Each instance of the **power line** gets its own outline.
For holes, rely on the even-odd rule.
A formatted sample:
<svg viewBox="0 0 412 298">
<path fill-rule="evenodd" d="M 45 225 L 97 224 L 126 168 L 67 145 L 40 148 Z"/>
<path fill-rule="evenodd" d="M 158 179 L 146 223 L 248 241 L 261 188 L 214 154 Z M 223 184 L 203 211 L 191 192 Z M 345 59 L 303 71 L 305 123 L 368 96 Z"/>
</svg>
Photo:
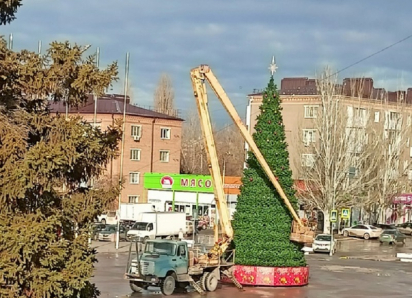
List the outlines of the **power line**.
<svg viewBox="0 0 412 298">
<path fill-rule="evenodd" d="M 336 75 L 352 67 L 361 63 L 366 60 L 383 52 L 407 40 L 411 38 L 412 34 L 408 36 L 379 50 L 343 68 L 331 75 L 332 76 Z M 231 123 L 223 128 L 214 132 L 214 134 L 220 133 L 229 127 L 230 127 L 236 124 L 235 123 Z M 192 142 L 192 145 L 194 145 L 200 142 L 201 142 L 205 141 L 204 140 L 203 136 L 196 141 Z M 138 170 L 142 169 L 148 166 L 150 166 L 150 162 L 149 164 L 141 166 Z M 169 153 L 179 153 L 180 155 L 181 150 L 182 149 L 177 150 Z M 261 112 L 259 111 L 258 111 L 249 116 L 253 116 Z M 215 110 L 213 112 L 217 111 L 226 110 L 223 108 Z M 153 163 L 161 162 L 158 160 Z"/>
<path fill-rule="evenodd" d="M 335 73 L 332 76 L 340 73 L 366 60 L 383 52 L 411 38 L 412 36 L 412 34 L 388 46 L 361 59 L 339 70 Z"/>
</svg>

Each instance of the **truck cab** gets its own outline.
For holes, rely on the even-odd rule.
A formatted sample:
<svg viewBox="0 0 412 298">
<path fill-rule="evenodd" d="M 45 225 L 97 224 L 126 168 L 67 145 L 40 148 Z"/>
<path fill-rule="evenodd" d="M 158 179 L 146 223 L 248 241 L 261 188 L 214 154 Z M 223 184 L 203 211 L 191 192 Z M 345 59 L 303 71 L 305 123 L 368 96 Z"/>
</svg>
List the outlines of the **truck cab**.
<svg viewBox="0 0 412 298">
<path fill-rule="evenodd" d="M 134 292 L 140 292 L 150 286 L 159 286 L 164 295 L 172 295 L 176 286 L 184 287 L 189 284 L 190 279 L 188 273 L 190 263 L 189 254 L 187 243 L 183 241 L 163 240 L 147 240 L 142 253 L 129 261 L 128 271 L 126 274 L 127 279 L 129 279 L 131 288 Z"/>
</svg>

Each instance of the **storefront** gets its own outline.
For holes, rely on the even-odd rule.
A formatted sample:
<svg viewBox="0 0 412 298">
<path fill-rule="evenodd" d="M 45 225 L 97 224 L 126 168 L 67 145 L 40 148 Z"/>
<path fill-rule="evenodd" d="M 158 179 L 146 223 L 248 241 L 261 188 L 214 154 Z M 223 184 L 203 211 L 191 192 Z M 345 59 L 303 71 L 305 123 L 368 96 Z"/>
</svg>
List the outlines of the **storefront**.
<svg viewBox="0 0 412 298">
<path fill-rule="evenodd" d="M 205 220 L 209 223 L 214 221 L 216 211 L 215 207 L 214 193 L 211 176 L 207 175 L 163 174 L 165 173 L 144 173 L 144 187 L 147 191 L 148 203 L 154 204 L 156 211 L 171 211 L 184 212 L 189 216 Z M 225 183 L 224 187 L 230 213 L 233 214 L 236 204 L 241 182 L 239 177 L 225 177 Z"/>
<path fill-rule="evenodd" d="M 387 210 L 386 217 L 386 221 L 389 223 L 393 223 L 400 224 L 405 222 L 412 221 L 412 194 L 402 194 L 393 198 L 393 205 Z"/>
</svg>

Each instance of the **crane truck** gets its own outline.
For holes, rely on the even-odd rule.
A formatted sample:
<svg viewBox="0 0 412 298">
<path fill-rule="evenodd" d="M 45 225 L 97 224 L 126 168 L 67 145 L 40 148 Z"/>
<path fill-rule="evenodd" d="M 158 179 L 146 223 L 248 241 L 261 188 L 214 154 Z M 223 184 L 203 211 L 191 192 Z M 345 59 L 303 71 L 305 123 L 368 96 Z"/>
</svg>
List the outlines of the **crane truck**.
<svg viewBox="0 0 412 298">
<path fill-rule="evenodd" d="M 208 101 L 205 82 L 208 82 L 238 128 L 267 175 L 282 198 L 294 218 L 294 229 L 299 229 L 299 233 L 305 234 L 307 230 L 295 211 L 270 168 L 219 82 L 208 65 L 201 65 L 191 70 L 191 80 L 200 120 L 210 173 L 212 178 L 216 206 L 219 216 L 221 231 L 221 239 L 217 239 L 215 230 L 215 245 L 209 251 L 202 253 L 189 250 L 187 242 L 171 240 L 147 240 L 141 253 L 141 243 L 138 239 L 130 245 L 125 277 L 129 281 L 131 289 L 135 292 L 139 292 L 151 286 L 160 287 L 162 295 L 172 295 L 177 288 L 185 288 L 190 284 L 198 293 L 203 294 L 207 291 L 215 291 L 222 276 L 228 277 L 240 290 L 244 289 L 232 274 L 231 268 L 234 264 L 235 258 L 235 251 L 228 248 L 233 238 L 233 230 L 224 193 L 223 185 L 208 107 Z M 290 238 L 294 241 L 302 241 L 300 237 Z M 291 233 L 296 234 L 297 230 Z"/>
</svg>

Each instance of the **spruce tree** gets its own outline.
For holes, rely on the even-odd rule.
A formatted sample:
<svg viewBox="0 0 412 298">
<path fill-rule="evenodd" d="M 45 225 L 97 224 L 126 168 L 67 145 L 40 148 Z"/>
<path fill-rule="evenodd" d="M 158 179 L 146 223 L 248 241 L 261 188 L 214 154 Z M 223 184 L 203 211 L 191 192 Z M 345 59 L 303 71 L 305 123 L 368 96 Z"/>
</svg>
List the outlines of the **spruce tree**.
<svg viewBox="0 0 412 298">
<path fill-rule="evenodd" d="M 48 109 L 49 99 L 57 101 L 63 100 L 70 106 L 82 105 L 91 93 L 101 94 L 117 76 L 117 64 L 113 63 L 103 70 L 96 69 L 94 56 L 84 58 L 84 46 L 53 42 L 44 56 L 28 51 L 14 52 L 8 49 L 5 40 L 0 40 L 0 253 L 0 297 L 61 298 L 88 298 L 97 297 L 99 292 L 90 281 L 93 271 L 93 264 L 96 260 L 94 250 L 88 246 L 89 224 L 116 199 L 118 192 L 118 183 L 104 182 L 93 188 L 81 188 L 82 182 L 101 177 L 109 161 L 116 155 L 120 133 L 117 125 L 104 131 L 94 128 L 79 117 L 53 116 Z"/>
<path fill-rule="evenodd" d="M 305 260 L 301 245 L 290 241 L 291 226 L 293 218 L 290 212 L 265 173 L 254 154 L 248 152 L 247 166 L 244 170 L 241 191 L 238 200 L 233 222 L 234 232 L 234 242 L 236 249 L 236 263 L 240 265 L 278 267 L 288 267 L 305 266 Z M 282 108 L 280 98 L 272 75 L 263 95 L 263 101 L 260 107 L 261 112 L 257 119 L 253 138 L 291 203 L 297 209 L 298 204 L 293 186 L 292 173 L 290 167 L 284 126 L 281 112 Z"/>
<path fill-rule="evenodd" d="M 11 22 L 16 18 L 15 14 L 16 14 L 18 9 L 22 4 L 22 0 L 0 0 L 0 25 L 5 25 Z"/>
</svg>

